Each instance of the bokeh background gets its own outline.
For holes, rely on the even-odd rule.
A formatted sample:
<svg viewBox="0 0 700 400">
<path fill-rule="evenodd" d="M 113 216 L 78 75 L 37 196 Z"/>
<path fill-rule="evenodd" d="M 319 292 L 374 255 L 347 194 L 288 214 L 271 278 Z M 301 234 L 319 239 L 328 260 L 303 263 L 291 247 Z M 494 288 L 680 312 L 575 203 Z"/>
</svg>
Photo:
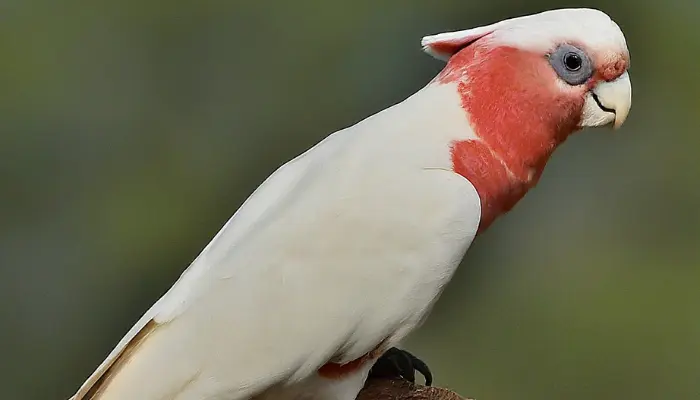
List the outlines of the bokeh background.
<svg viewBox="0 0 700 400">
<path fill-rule="evenodd" d="M 431 79 L 444 65 L 421 52 L 419 41 L 426 34 L 471 27 L 522 14 L 566 6 L 598 7 L 611 15 L 625 31 L 632 56 L 633 106 L 629 121 L 621 131 L 589 131 L 573 137 L 555 154 L 538 187 L 476 242 L 428 322 L 406 345 L 432 365 L 437 383 L 481 400 L 602 399 L 700 399 L 700 203 L 699 114 L 700 2 L 684 0 L 658 2 L 631 0 L 566 1 L 458 0 L 137 1 L 5 0 L 0 5 L 0 171 L 2 216 L 0 224 L 0 384 L 3 400 L 67 399 L 140 316 L 166 290 L 258 184 L 278 166 L 331 133 L 407 97 Z"/>
</svg>

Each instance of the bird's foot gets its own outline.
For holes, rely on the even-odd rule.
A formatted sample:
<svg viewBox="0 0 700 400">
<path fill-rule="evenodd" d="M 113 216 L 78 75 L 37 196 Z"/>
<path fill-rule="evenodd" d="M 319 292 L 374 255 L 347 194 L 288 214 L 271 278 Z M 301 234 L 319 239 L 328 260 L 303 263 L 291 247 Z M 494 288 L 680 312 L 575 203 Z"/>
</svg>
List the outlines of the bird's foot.
<svg viewBox="0 0 700 400">
<path fill-rule="evenodd" d="M 425 386 L 430 386 L 432 383 L 432 374 L 426 364 L 415 356 L 407 351 L 392 347 L 379 358 L 370 371 L 369 378 L 402 378 L 412 383 L 415 383 L 415 370 L 422 374 L 425 380 Z"/>
</svg>

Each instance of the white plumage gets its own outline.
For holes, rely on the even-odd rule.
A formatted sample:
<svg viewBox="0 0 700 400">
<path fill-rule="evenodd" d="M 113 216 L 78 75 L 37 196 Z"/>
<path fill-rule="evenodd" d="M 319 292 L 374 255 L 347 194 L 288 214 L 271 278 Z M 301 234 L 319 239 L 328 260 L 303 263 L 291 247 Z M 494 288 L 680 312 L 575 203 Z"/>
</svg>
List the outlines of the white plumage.
<svg viewBox="0 0 700 400">
<path fill-rule="evenodd" d="M 424 37 L 421 43 L 425 51 L 437 58 L 445 60 L 449 58 L 449 54 L 443 54 L 430 48 L 433 43 L 441 43 L 453 41 L 463 41 L 467 38 L 476 38 L 491 33 L 495 33 L 490 40 L 496 41 L 501 44 L 515 46 L 519 48 L 545 52 L 552 49 L 548 48 L 559 39 L 566 41 L 572 38 L 578 38 L 592 48 L 627 48 L 626 40 L 619 26 L 606 14 L 600 10 L 582 8 L 578 9 L 559 9 L 507 19 L 491 24 L 458 31 L 442 33 Z"/>
<path fill-rule="evenodd" d="M 458 142 L 479 142 L 457 88 L 459 82 L 432 82 L 406 100 L 332 135 L 274 172 L 246 201 L 171 288 L 141 318 L 71 399 L 76 400 L 209 400 L 269 399 L 354 400 L 373 363 L 366 363 L 354 374 L 339 380 L 321 377 L 317 370 L 327 362 L 346 363 L 373 351 L 381 343 L 385 349 L 396 345 L 425 318 L 477 234 L 483 207 L 474 183 L 454 171 L 451 144 Z M 442 40 L 457 40 L 498 27 L 505 27 L 496 37 L 512 45 L 520 36 L 524 49 L 562 28 L 564 34 L 591 34 L 592 44 L 598 44 L 605 35 L 613 47 L 625 44 L 618 27 L 603 13 L 590 10 L 557 10 L 471 30 L 424 38 L 425 49 L 439 57 L 446 56 L 432 46 Z M 599 99 L 625 111 L 621 118 L 587 101 L 583 123 L 600 124 L 623 121 L 629 108 L 624 85 L 616 84 Z"/>
<path fill-rule="evenodd" d="M 149 332 L 113 373 L 98 400 L 145 399 L 243 399 L 281 382 L 299 382 L 310 376 L 331 357 L 343 363 L 360 357 L 388 337 L 390 346 L 396 344 L 419 323 L 451 276 L 475 235 L 480 215 L 479 197 L 470 182 L 451 171 L 449 142 L 471 138 L 472 133 L 453 87 L 443 85 L 426 87 L 403 102 L 333 135 L 277 170 L 248 199 L 174 285 L 137 323 L 74 398 L 79 400 L 148 323 Z"/>
</svg>

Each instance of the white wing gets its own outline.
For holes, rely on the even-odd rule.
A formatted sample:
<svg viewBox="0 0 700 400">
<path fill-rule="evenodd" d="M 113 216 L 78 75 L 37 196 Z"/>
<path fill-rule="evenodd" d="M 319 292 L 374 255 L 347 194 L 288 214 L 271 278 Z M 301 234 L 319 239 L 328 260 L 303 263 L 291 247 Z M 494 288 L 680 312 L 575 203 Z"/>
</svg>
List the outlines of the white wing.
<svg viewBox="0 0 700 400">
<path fill-rule="evenodd" d="M 105 389 L 106 382 L 112 378 L 135 349 L 158 327 L 173 318 L 186 308 L 188 304 L 196 299 L 198 294 L 195 290 L 200 278 L 207 280 L 206 275 L 213 265 L 206 260 L 212 256 L 222 256 L 221 251 L 226 251 L 226 247 L 233 246 L 256 221 L 269 209 L 280 203 L 283 197 L 293 191 L 293 187 L 301 180 L 311 161 L 309 156 L 315 148 L 332 139 L 333 135 L 305 153 L 281 166 L 256 189 L 229 220 L 165 295 L 149 309 L 127 333 L 107 357 L 71 399 L 79 400 L 97 398 L 100 391 Z M 218 254 L 211 254 L 215 246 Z"/>
<path fill-rule="evenodd" d="M 462 113 L 442 91 L 429 91 L 330 136 L 309 151 L 281 167 L 256 190 L 166 294 L 135 325 L 75 395 L 74 400 L 248 398 L 277 383 L 304 379 L 330 360 L 345 362 L 362 356 L 383 341 L 399 340 L 419 323 L 438 296 L 475 235 L 480 215 L 479 198 L 471 183 L 450 171 L 449 140 L 462 139 L 471 132 L 465 120 L 445 125 L 445 113 Z M 427 106 L 442 109 L 440 133 L 424 132 L 435 119 L 422 117 L 416 112 Z M 397 117 L 413 116 L 409 122 Z"/>
</svg>

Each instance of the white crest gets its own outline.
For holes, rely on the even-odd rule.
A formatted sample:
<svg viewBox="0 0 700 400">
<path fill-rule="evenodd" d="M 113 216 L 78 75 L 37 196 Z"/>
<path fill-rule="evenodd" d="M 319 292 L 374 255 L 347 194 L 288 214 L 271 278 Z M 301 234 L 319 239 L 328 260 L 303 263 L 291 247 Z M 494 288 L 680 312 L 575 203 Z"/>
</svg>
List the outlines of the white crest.
<svg viewBox="0 0 700 400">
<path fill-rule="evenodd" d="M 627 52 L 627 46 L 623 33 L 617 24 L 605 13 L 594 9 L 582 8 L 578 9 L 560 9 L 547 11 L 535 14 L 508 19 L 488 25 L 458 31 L 442 33 L 424 37 L 421 42 L 424 51 L 439 59 L 447 60 L 458 51 L 487 35 L 489 42 L 512 46 L 538 52 L 547 52 L 559 42 L 576 41 L 585 45 L 592 49 L 607 49 L 617 51 Z"/>
</svg>

